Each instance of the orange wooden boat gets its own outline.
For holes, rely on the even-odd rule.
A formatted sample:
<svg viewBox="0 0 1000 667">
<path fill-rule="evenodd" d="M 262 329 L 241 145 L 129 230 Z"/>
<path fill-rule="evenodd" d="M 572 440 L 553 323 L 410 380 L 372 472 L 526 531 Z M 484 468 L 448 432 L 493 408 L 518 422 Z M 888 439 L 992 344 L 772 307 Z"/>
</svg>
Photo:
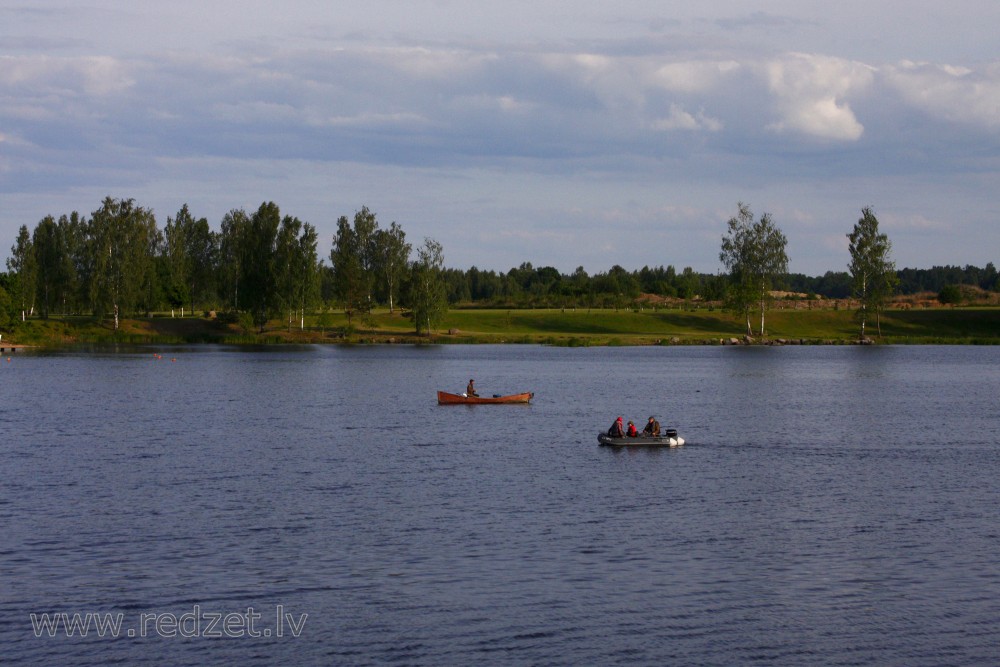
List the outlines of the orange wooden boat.
<svg viewBox="0 0 1000 667">
<path fill-rule="evenodd" d="M 501 396 L 486 397 L 484 396 L 470 396 L 463 394 L 454 394 L 438 390 L 437 395 L 439 405 L 476 404 L 524 404 L 529 403 L 534 394 L 530 392 Z"/>
</svg>

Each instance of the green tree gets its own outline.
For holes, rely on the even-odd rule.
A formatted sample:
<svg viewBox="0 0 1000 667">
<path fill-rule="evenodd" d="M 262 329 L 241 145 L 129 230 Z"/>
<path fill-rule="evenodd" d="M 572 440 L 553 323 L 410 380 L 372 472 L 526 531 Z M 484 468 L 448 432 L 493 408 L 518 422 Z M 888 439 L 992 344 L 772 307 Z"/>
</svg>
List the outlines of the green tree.
<svg viewBox="0 0 1000 667">
<path fill-rule="evenodd" d="M 368 294 L 364 278 L 359 240 L 346 215 L 337 219 L 337 226 L 330 255 L 335 298 L 348 317 L 348 326 L 351 326 L 353 315 L 366 307 Z"/>
<path fill-rule="evenodd" d="M 354 222 L 354 228 L 355 242 L 360 264 L 360 289 L 363 298 L 362 305 L 364 311 L 369 314 L 373 307 L 373 295 L 378 265 L 376 245 L 376 236 L 378 229 L 377 216 L 364 205 L 361 210 L 355 213 Z"/>
<path fill-rule="evenodd" d="M 28 314 L 33 312 L 36 287 L 37 265 L 31 236 L 26 225 L 21 225 L 15 244 L 11 248 L 11 254 L 6 263 L 8 270 L 14 274 L 15 280 L 15 289 L 14 300 L 19 306 L 21 313 L 21 321 L 25 321 Z"/>
<path fill-rule="evenodd" d="M 12 311 L 14 306 L 8 292 L 0 285 L 0 329 L 8 331 L 13 323 L 13 316 Z"/>
<path fill-rule="evenodd" d="M 176 218 L 168 217 L 164 230 L 165 242 L 165 255 L 168 272 L 168 283 L 164 286 L 167 299 L 172 308 L 181 307 L 191 298 L 188 289 L 188 260 L 186 252 L 186 234 L 192 220 L 186 203 L 178 212 Z"/>
<path fill-rule="evenodd" d="M 860 321 L 860 336 L 864 339 L 867 320 L 870 313 L 876 316 L 878 333 L 881 337 L 880 316 L 898 283 L 894 262 L 890 260 L 891 244 L 886 234 L 879 232 L 878 221 L 870 206 L 862 209 L 862 216 L 855 225 L 852 232 L 847 235 L 849 241 L 851 285 L 853 294 L 860 304 L 856 315 Z"/>
<path fill-rule="evenodd" d="M 218 235 L 211 231 L 207 218 L 191 219 L 184 235 L 187 281 L 186 287 L 193 313 L 198 303 L 204 304 L 215 298 L 218 254 Z"/>
<path fill-rule="evenodd" d="M 87 232 L 88 224 L 75 210 L 69 216 L 61 215 L 57 223 L 64 250 L 63 260 L 64 264 L 61 274 L 63 279 L 58 297 L 62 304 L 62 313 L 80 312 L 87 301 L 85 294 L 86 287 L 89 283 L 89 266 L 93 263 L 88 251 Z"/>
<path fill-rule="evenodd" d="M 306 311 L 315 308 L 320 301 L 321 279 L 321 268 L 318 256 L 318 234 L 316 228 L 308 223 L 304 223 L 298 240 L 299 251 L 297 255 L 298 264 L 294 272 L 296 286 L 295 293 L 300 311 L 300 329 L 304 329 L 304 315 Z"/>
<path fill-rule="evenodd" d="M 962 300 L 962 292 L 958 285 L 951 284 L 943 286 L 936 297 L 941 304 L 948 305 L 953 305 L 960 304 Z"/>
<path fill-rule="evenodd" d="M 41 317 L 48 320 L 52 305 L 56 302 L 66 280 L 65 274 L 66 268 L 65 246 L 60 228 L 51 214 L 42 219 L 34 229 L 32 241 L 35 251 L 37 274 L 37 300 Z"/>
<path fill-rule="evenodd" d="M 412 309 L 416 332 L 430 334 L 434 325 L 440 323 L 447 311 L 447 288 L 443 278 L 444 262 L 442 245 L 430 238 L 425 238 L 424 245 L 417 250 L 417 258 L 411 265 L 409 289 L 409 304 Z"/>
<path fill-rule="evenodd" d="M 746 319 L 747 335 L 753 335 L 750 317 L 751 312 L 758 310 L 760 314 L 760 336 L 765 334 L 765 312 L 771 301 L 771 291 L 775 280 L 787 273 L 788 260 L 786 252 L 787 241 L 784 235 L 774 224 L 769 214 L 764 214 L 754 223 L 753 213 L 745 203 L 738 202 L 738 213 L 727 222 L 727 234 L 723 236 L 720 259 L 729 273 L 728 306 Z"/>
<path fill-rule="evenodd" d="M 134 199 L 115 199 L 107 197 L 100 208 L 92 214 L 89 227 L 94 264 L 90 289 L 95 311 L 98 315 L 113 311 L 115 332 L 119 329 L 120 319 L 124 314 L 132 312 L 141 304 L 150 307 L 149 296 L 153 271 L 153 259 L 157 242 L 156 222 L 152 211 L 135 205 Z"/>
<path fill-rule="evenodd" d="M 233 209 L 223 217 L 218 238 L 217 283 L 222 300 L 234 311 L 239 311 L 241 303 L 240 298 L 240 288 L 242 279 L 243 255 L 246 249 L 246 238 L 250 223 L 249 218 L 243 209 Z"/>
<path fill-rule="evenodd" d="M 676 289 L 679 297 L 686 299 L 692 299 L 700 295 L 701 280 L 691 267 L 685 267 L 682 271 L 681 275 L 675 278 L 677 285 Z"/>
<path fill-rule="evenodd" d="M 163 302 L 163 289 L 157 265 L 157 259 L 162 257 L 165 243 L 163 232 L 157 228 L 154 217 L 150 215 L 142 223 L 145 227 L 146 255 L 146 259 L 143 263 L 140 274 L 141 290 L 138 308 L 144 311 L 147 317 L 151 317 L 152 311 L 160 307 Z"/>
<path fill-rule="evenodd" d="M 283 219 L 277 238 L 277 262 L 278 280 L 281 303 L 288 314 L 288 326 L 290 331 L 294 316 L 298 313 L 300 329 L 304 329 L 304 317 L 306 309 L 312 309 L 318 300 L 319 292 L 319 269 L 317 253 L 318 238 L 315 228 L 308 223 L 304 223 L 293 217 L 287 216 Z"/>
<path fill-rule="evenodd" d="M 169 294 L 172 302 L 183 301 L 189 302 L 191 313 L 195 312 L 196 303 L 211 299 L 214 289 L 218 248 L 218 240 L 215 234 L 211 231 L 206 218 L 194 219 L 185 203 L 172 221 L 169 217 L 165 230 L 166 247 L 171 279 Z"/>
<path fill-rule="evenodd" d="M 299 262 L 298 258 L 299 250 L 298 237 L 301 232 L 302 224 L 299 219 L 291 216 L 285 216 L 279 228 L 276 240 L 276 276 L 279 301 L 283 309 L 287 314 L 287 325 L 290 332 L 295 311 L 297 307 L 297 300 L 295 296 L 295 289 L 296 285 L 295 272 Z"/>
<path fill-rule="evenodd" d="M 393 313 L 396 294 L 405 274 L 411 250 L 411 245 L 405 241 L 405 233 L 396 222 L 392 222 L 388 230 L 376 229 L 374 236 L 374 252 L 377 275 L 383 295 L 389 307 L 389 312 Z"/>
<path fill-rule="evenodd" d="M 279 299 L 277 281 L 276 244 L 281 219 L 279 207 L 274 202 L 265 202 L 249 218 L 241 254 L 240 273 L 243 285 L 241 298 L 247 311 L 251 313 L 254 325 L 262 332 L 269 318 L 276 313 L 280 304 Z"/>
</svg>

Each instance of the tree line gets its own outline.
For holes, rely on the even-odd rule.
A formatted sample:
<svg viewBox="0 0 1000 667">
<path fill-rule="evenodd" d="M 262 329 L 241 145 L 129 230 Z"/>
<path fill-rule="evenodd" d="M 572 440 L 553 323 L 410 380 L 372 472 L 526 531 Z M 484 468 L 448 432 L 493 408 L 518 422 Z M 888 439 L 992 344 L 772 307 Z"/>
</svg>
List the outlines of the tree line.
<svg viewBox="0 0 1000 667">
<path fill-rule="evenodd" d="M 35 316 L 86 314 L 112 318 L 117 331 L 122 318 L 156 312 L 214 310 L 238 314 L 242 322 L 262 330 L 268 321 L 279 316 L 304 328 L 305 315 L 326 306 L 343 308 L 350 316 L 369 314 L 378 302 L 409 307 L 418 333 L 427 331 L 439 321 L 447 306 L 443 276 L 443 247 L 429 238 L 413 257 L 403 229 L 394 222 L 383 230 L 374 214 L 365 207 L 356 213 L 352 222 L 345 216 L 339 217 L 328 264 L 320 256 L 317 228 L 281 211 L 274 202 L 263 202 L 255 212 L 234 209 L 224 215 L 218 231 L 212 230 L 206 218 L 195 218 L 186 204 L 159 229 L 153 212 L 132 200 L 107 198 L 88 218 L 76 212 L 56 218 L 46 215 L 31 232 L 25 224 L 20 228 L 0 284 L 0 308 L 8 324 Z"/>
<path fill-rule="evenodd" d="M 0 319 L 24 320 L 30 315 L 89 313 L 113 318 L 116 329 L 121 317 L 171 310 L 191 313 L 209 310 L 231 313 L 260 330 L 274 317 L 285 317 L 288 327 L 305 325 L 305 314 L 332 308 L 343 309 L 351 326 L 356 317 L 366 318 L 376 307 L 405 308 L 418 332 L 429 332 L 450 306 L 635 308 L 643 295 L 720 303 L 739 314 L 751 336 L 755 317 L 763 334 L 773 290 L 785 290 L 820 297 L 858 299 L 862 336 L 869 314 L 877 321 L 893 293 L 938 292 L 952 285 L 973 285 L 988 290 L 998 290 L 998 274 L 992 263 L 982 269 L 972 266 L 897 270 L 890 257 L 891 246 L 871 208 L 865 208 L 849 237 L 849 270 L 814 277 L 788 273 L 787 239 L 767 212 L 758 218 L 740 201 L 723 234 L 719 258 L 724 270 L 710 275 L 664 265 L 631 270 L 618 265 L 591 275 L 582 266 L 567 275 L 550 266 L 535 267 L 529 262 L 503 271 L 445 268 L 442 245 L 430 238 L 414 253 L 401 226 L 394 222 L 385 228 L 367 207 L 337 220 L 329 255 L 321 258 L 317 228 L 292 216 L 282 215 L 276 203 L 264 202 L 256 211 L 230 210 L 214 232 L 206 218 L 195 218 L 186 204 L 159 229 L 153 212 L 128 199 L 107 199 L 88 218 L 76 212 L 57 218 L 46 216 L 31 230 L 23 224 L 11 249 L 7 274 L 0 274 Z"/>
<path fill-rule="evenodd" d="M 612 307 L 629 304 L 643 294 L 688 300 L 724 301 L 727 288 L 727 275 L 720 273 L 695 272 L 690 266 L 679 270 L 673 264 L 629 270 L 617 265 L 606 271 L 591 273 L 579 266 L 571 273 L 564 273 L 551 266 L 538 266 L 525 262 L 506 271 L 486 270 L 475 267 L 468 269 L 446 269 L 445 276 L 449 303 L 488 307 Z M 992 292 L 1000 289 L 997 271 L 991 262 L 984 268 L 973 266 L 936 266 L 929 269 L 906 268 L 895 271 L 898 279 L 896 294 L 908 295 L 926 292 L 938 293 L 947 285 L 970 285 Z M 847 299 L 852 297 L 852 279 L 849 271 L 828 271 L 818 276 L 790 272 L 775 281 L 776 289 L 830 299 Z"/>
</svg>

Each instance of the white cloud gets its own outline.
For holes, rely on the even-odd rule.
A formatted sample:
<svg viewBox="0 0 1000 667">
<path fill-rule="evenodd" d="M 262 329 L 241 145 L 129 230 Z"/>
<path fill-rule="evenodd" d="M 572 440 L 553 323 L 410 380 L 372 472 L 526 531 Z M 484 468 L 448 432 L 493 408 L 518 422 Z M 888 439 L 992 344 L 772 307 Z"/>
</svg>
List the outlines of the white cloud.
<svg viewBox="0 0 1000 667">
<path fill-rule="evenodd" d="M 874 69 L 860 63 L 824 56 L 797 53 L 765 64 L 769 89 L 775 96 L 775 102 L 781 119 L 772 125 L 772 129 L 780 132 L 793 131 L 821 139 L 845 141 L 857 141 L 865 130 L 846 101 L 850 96 L 871 87 Z"/>
<path fill-rule="evenodd" d="M 219 120 L 228 123 L 284 123 L 295 122 L 301 118 L 301 110 L 292 105 L 266 102 L 262 101 L 235 103 L 218 103 L 212 107 L 213 115 Z"/>
<path fill-rule="evenodd" d="M 712 60 L 694 61 L 687 60 L 678 62 L 669 62 L 657 67 L 649 77 L 651 85 L 662 87 L 666 90 L 683 93 L 701 93 L 713 90 L 718 86 L 727 75 L 736 74 L 741 68 L 741 64 L 733 60 L 716 61 Z"/>
<path fill-rule="evenodd" d="M 67 93 L 74 92 L 97 96 L 102 96 L 124 91 L 134 85 L 135 79 L 130 67 L 118 59 L 105 56 L 80 57 L 76 58 L 37 56 L 0 56 L 0 85 L 28 91 L 36 95 L 44 91 L 51 93 Z"/>
<path fill-rule="evenodd" d="M 675 130 L 704 130 L 716 133 L 722 129 L 722 123 L 716 119 L 707 117 L 702 110 L 694 114 L 686 111 L 679 105 L 671 103 L 667 117 L 656 119 L 652 124 L 653 129 L 666 131 Z"/>
<path fill-rule="evenodd" d="M 883 68 L 882 75 L 889 86 L 896 91 L 913 107 L 935 118 L 993 129 L 1000 128 L 1000 63 L 990 63 L 979 68 L 959 67 L 942 64 L 905 62 Z"/>
<path fill-rule="evenodd" d="M 951 228 L 951 225 L 943 221 L 930 218 L 923 214 L 918 213 L 914 213 L 907 215 L 889 213 L 884 215 L 879 216 L 880 221 L 884 222 L 886 228 L 892 230 L 917 230 L 921 231 L 936 230 L 945 231 Z"/>
<path fill-rule="evenodd" d="M 321 124 L 336 127 L 379 127 L 402 126 L 412 126 L 420 124 L 426 124 L 427 120 L 420 115 L 407 113 L 386 114 L 370 113 L 365 113 L 353 116 L 337 116 L 326 118 Z"/>
<path fill-rule="evenodd" d="M 499 111 L 503 113 L 519 115 L 527 113 L 538 107 L 536 103 L 524 100 L 512 95 L 479 94 L 472 96 L 458 98 L 459 106 L 485 111 Z"/>
<path fill-rule="evenodd" d="M 496 61 L 499 57 L 490 51 L 476 52 L 446 48 L 433 49 L 428 47 L 400 48 L 363 49 L 359 55 L 381 63 L 385 66 L 421 79 L 430 80 L 446 81 L 458 76 L 466 76 Z"/>
</svg>

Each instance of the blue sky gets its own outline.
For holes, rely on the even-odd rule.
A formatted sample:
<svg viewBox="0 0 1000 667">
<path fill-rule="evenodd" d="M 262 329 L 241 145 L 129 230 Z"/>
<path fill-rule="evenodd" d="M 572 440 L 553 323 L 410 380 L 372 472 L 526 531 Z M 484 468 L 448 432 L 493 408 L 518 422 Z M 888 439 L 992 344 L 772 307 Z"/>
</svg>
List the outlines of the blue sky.
<svg viewBox="0 0 1000 667">
<path fill-rule="evenodd" d="M 666 265 L 715 273 L 724 224 L 743 200 L 758 214 L 769 212 L 789 239 L 790 270 L 813 275 L 847 269 L 847 235 L 865 205 L 874 207 L 899 267 L 996 262 L 1000 240 L 1000 6 L 995 0 L 818 2 L 808 0 L 665 2 L 399 0 L 250 2 L 176 0 L 172 2 L 0 0 L 0 256 L 5 257 L 20 225 L 76 210 L 89 215 L 105 196 L 129 197 L 154 210 L 160 227 L 185 203 L 216 228 L 225 212 L 274 200 L 283 211 L 318 226 L 326 254 L 336 218 L 368 206 L 385 226 L 396 220 L 416 245 L 429 235 L 443 244 L 448 267 L 506 270 L 525 261 L 567 271 Z"/>
</svg>

